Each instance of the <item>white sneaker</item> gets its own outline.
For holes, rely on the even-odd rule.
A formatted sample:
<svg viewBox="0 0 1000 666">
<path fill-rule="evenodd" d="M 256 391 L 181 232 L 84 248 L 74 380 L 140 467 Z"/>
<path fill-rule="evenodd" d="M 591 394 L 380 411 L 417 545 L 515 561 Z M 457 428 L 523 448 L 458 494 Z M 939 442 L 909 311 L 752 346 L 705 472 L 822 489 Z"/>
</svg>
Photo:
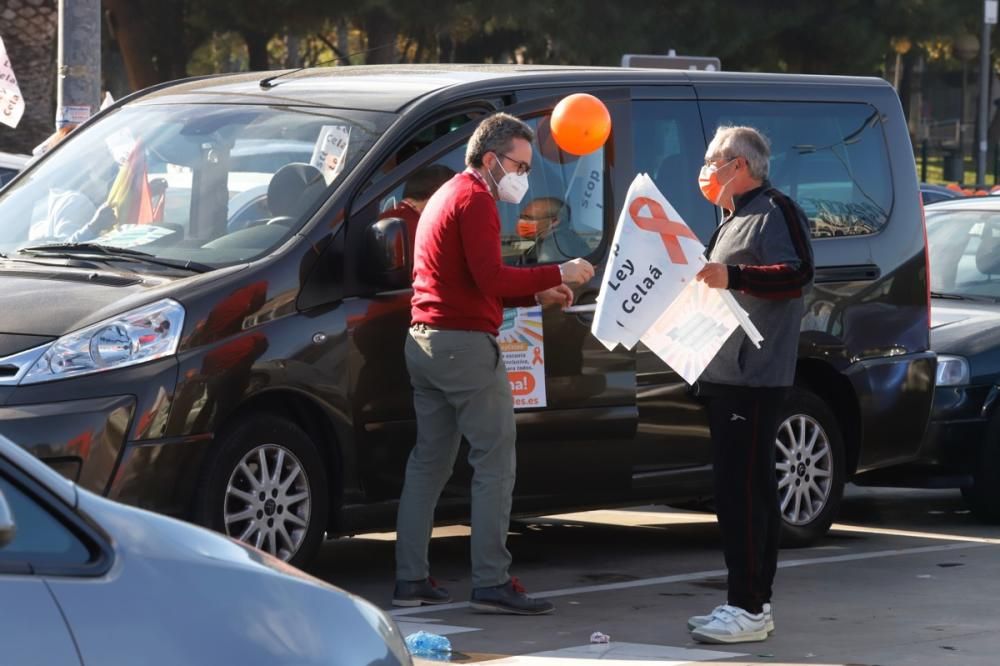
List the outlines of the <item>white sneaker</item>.
<svg viewBox="0 0 1000 666">
<path fill-rule="evenodd" d="M 690 635 L 698 641 L 705 643 L 722 644 L 751 642 L 756 642 L 766 640 L 768 633 L 764 613 L 753 615 L 741 608 L 728 605 L 723 605 L 715 610 L 707 623 L 693 630 Z"/>
<path fill-rule="evenodd" d="M 724 607 L 720 604 L 707 615 L 699 615 L 693 616 L 688 619 L 688 626 L 689 630 L 693 630 L 708 623 L 717 612 Z M 763 606 L 763 612 L 765 620 L 766 630 L 769 634 L 773 633 L 775 628 L 772 611 L 772 607 L 770 603 L 765 603 Z"/>
</svg>

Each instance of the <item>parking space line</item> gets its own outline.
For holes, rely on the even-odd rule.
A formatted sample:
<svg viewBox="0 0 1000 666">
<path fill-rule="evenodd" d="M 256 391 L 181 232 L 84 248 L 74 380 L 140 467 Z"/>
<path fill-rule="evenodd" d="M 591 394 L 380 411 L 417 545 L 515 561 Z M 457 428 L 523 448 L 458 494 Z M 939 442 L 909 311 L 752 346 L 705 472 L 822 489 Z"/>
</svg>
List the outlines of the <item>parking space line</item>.
<svg viewBox="0 0 1000 666">
<path fill-rule="evenodd" d="M 407 635 L 420 631 L 425 631 L 444 636 L 470 632 L 481 631 L 481 628 L 442 624 L 437 624 L 441 620 L 433 620 L 422 618 L 419 620 L 414 621 L 403 619 L 398 619 L 397 624 L 402 634 Z"/>
<path fill-rule="evenodd" d="M 838 531 L 889 536 L 897 536 L 930 540 L 941 540 L 955 542 L 964 542 L 991 545 L 1000 545 L 1000 538 L 995 538 L 949 534 L 933 532 L 916 531 L 842 524 L 835 524 L 831 527 L 831 531 Z"/>
<path fill-rule="evenodd" d="M 892 549 L 860 553 L 779 561 L 779 569 L 912 555 L 936 552 L 944 552 L 984 547 L 996 544 L 998 540 L 978 540 L 910 548 Z M 576 595 L 687 582 L 726 576 L 727 572 L 723 568 L 690 573 L 620 582 L 544 591 L 532 594 L 538 598 L 551 598 Z M 395 617 L 439 612 L 470 607 L 468 602 L 455 602 L 449 604 L 390 610 L 391 614 Z"/>
<path fill-rule="evenodd" d="M 590 644 L 509 657 L 487 662 L 491 666 L 562 666 L 567 664 L 567 659 L 572 659 L 572 664 L 579 666 L 590 665 L 613 665 L 674 666 L 699 662 L 717 661 L 746 656 L 746 653 L 732 652 L 623 642 L 598 645 Z"/>
</svg>

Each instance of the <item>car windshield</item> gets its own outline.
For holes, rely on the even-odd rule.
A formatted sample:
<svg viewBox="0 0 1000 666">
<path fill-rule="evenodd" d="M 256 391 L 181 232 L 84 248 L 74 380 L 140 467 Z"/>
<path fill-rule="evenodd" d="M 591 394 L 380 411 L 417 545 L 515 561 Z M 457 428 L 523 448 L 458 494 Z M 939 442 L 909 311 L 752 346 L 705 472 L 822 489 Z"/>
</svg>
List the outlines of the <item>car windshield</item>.
<svg viewBox="0 0 1000 666">
<path fill-rule="evenodd" d="M 1000 211 L 976 210 L 948 210 L 934 211 L 927 209 L 926 214 L 929 253 L 931 292 L 938 296 L 956 296 L 974 299 L 981 298 L 1000 299 Z"/>
<path fill-rule="evenodd" d="M 120 109 L 69 139 L 16 183 L 0 192 L 0 253 L 37 262 L 43 257 L 88 254 L 105 258 L 117 256 L 133 263 L 149 262 L 150 266 L 197 266 L 204 270 L 247 261 L 262 256 L 289 238 L 394 120 L 393 114 L 351 110 L 215 104 L 136 105 Z"/>
</svg>

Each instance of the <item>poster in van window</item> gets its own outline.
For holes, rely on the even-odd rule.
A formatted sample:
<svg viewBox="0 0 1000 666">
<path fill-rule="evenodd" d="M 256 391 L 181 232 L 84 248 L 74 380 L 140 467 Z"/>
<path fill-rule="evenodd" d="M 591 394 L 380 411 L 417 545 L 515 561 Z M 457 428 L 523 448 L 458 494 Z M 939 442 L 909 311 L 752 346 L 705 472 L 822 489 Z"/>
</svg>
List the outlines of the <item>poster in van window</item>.
<svg viewBox="0 0 1000 666">
<path fill-rule="evenodd" d="M 125 127 L 110 135 L 105 141 L 106 145 L 114 160 L 120 165 L 124 165 L 128 160 L 134 149 L 137 144 L 137 140 L 129 128 Z"/>
<path fill-rule="evenodd" d="M 350 127 L 343 125 L 323 125 L 313 151 L 310 163 L 321 171 L 328 186 L 340 174 L 343 169 L 349 145 Z"/>
<path fill-rule="evenodd" d="M 604 215 L 603 208 L 603 185 L 602 176 L 604 168 L 604 150 L 599 150 L 581 157 L 572 163 L 573 170 L 568 181 L 567 188 L 563 198 L 569 208 L 574 232 L 584 237 L 595 236 L 599 239 L 603 226 Z M 567 169 L 569 164 L 562 168 Z"/>
<path fill-rule="evenodd" d="M 498 335 L 498 341 L 510 382 L 515 410 L 546 407 L 544 340 L 541 306 L 536 307 L 507 309 L 504 312 L 504 320 Z"/>
</svg>

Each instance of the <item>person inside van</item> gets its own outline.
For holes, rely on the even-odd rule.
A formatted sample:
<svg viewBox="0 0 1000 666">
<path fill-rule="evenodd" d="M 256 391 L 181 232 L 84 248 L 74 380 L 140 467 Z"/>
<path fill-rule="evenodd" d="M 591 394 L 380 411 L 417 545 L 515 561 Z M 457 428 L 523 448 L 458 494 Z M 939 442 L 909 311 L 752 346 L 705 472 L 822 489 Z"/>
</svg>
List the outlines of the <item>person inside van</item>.
<svg viewBox="0 0 1000 666">
<path fill-rule="evenodd" d="M 394 206 L 384 211 L 379 215 L 379 219 L 398 218 L 402 219 L 406 225 L 409 241 L 411 263 L 416 234 L 417 224 L 427 202 L 437 189 L 455 175 L 455 171 L 444 165 L 436 164 L 423 167 L 417 170 L 405 183 L 402 194 L 402 200 Z"/>
<path fill-rule="evenodd" d="M 533 241 L 533 245 L 525 251 L 523 256 L 526 263 L 547 263 L 557 261 L 564 261 L 573 257 L 590 255 L 591 249 L 571 228 L 571 212 L 569 206 L 558 197 L 547 196 L 535 198 L 524 207 L 519 215 L 516 230 L 520 238 Z"/>
<path fill-rule="evenodd" d="M 720 127 L 709 145 L 699 179 L 701 191 L 711 203 L 722 208 L 725 214 L 707 249 L 708 261 L 696 277 L 710 288 L 728 289 L 764 336 L 765 344 L 757 349 L 741 329 L 734 332 L 699 378 L 695 392 L 706 400 L 713 450 L 714 495 L 728 573 L 728 600 L 708 615 L 690 617 L 688 624 L 696 641 L 708 643 L 737 643 L 765 640 L 774 627 L 771 605 L 772 586 L 776 571 L 781 522 L 774 445 L 778 430 L 780 409 L 794 378 L 801 321 L 805 312 L 803 292 L 813 284 L 813 260 L 808 221 L 800 206 L 768 183 L 770 148 L 768 139 L 751 127 Z"/>
<path fill-rule="evenodd" d="M 519 205 L 529 186 L 533 132 L 527 124 L 509 114 L 497 113 L 482 121 L 467 144 L 466 170 L 445 183 L 428 201 L 417 229 L 410 331 L 405 344 L 405 359 L 412 386 L 417 425 L 416 443 L 409 456 L 397 517 L 395 606 L 449 603 L 450 595 L 429 577 L 428 549 L 436 504 L 452 471 L 462 436 L 468 441 L 473 478 L 471 492 L 472 607 L 477 610 L 530 615 L 552 612 L 552 603 L 530 597 L 509 571 L 511 556 L 506 546 L 515 477 L 515 423 L 512 392 L 497 338 L 505 307 L 571 304 L 574 295 L 568 285 L 584 284 L 594 277 L 594 267 L 583 258 L 539 267 L 510 267 L 502 262 L 498 200 Z"/>
</svg>

